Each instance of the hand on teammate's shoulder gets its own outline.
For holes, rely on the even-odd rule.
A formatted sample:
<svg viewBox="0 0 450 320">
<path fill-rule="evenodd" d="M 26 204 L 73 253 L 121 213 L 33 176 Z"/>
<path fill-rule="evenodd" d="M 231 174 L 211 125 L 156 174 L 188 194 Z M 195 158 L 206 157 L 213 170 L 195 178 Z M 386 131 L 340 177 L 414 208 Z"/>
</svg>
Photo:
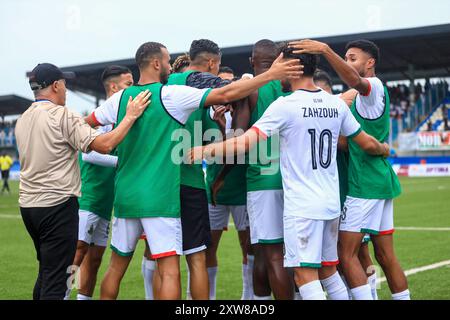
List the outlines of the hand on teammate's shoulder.
<svg viewBox="0 0 450 320">
<path fill-rule="evenodd" d="M 133 100 L 131 96 L 130 96 L 128 101 L 127 108 L 127 116 L 131 117 L 134 120 L 140 117 L 147 107 L 151 102 L 150 97 L 151 97 L 151 93 L 149 90 L 145 90 L 137 95 Z"/>
</svg>

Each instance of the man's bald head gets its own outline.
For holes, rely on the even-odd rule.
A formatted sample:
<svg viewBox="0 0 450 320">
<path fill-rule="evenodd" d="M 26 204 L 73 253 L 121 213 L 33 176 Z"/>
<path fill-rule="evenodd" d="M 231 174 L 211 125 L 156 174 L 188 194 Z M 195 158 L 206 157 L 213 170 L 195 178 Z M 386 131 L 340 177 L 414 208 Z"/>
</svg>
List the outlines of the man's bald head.
<svg viewBox="0 0 450 320">
<path fill-rule="evenodd" d="M 268 39 L 264 39 L 257 42 L 253 47 L 252 53 L 252 57 L 250 58 L 250 62 L 253 68 L 256 75 L 257 75 L 269 69 L 273 62 L 279 54 L 279 47 L 276 43 Z"/>
</svg>

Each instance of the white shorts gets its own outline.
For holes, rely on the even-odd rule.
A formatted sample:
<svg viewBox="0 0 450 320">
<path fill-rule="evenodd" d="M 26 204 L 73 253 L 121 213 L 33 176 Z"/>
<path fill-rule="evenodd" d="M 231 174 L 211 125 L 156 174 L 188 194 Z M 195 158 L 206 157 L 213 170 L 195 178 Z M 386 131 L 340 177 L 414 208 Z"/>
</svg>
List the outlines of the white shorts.
<svg viewBox="0 0 450 320">
<path fill-rule="evenodd" d="M 355 232 L 365 233 L 373 235 L 382 235 L 391 234 L 394 232 L 393 209 L 393 199 L 364 199 L 349 197 L 347 197 L 342 212 L 340 222 L 340 231 Z"/>
<path fill-rule="evenodd" d="M 297 267 L 320 268 L 323 266 L 333 266 L 339 264 L 337 249 L 339 222 L 339 217 L 332 220 L 316 220 L 293 216 L 286 216 L 284 219 L 284 232 L 285 246 L 284 267 Z"/>
<path fill-rule="evenodd" d="M 234 225 L 238 231 L 245 231 L 249 226 L 248 216 L 247 211 L 247 207 L 244 205 L 235 206 L 229 205 L 220 205 L 214 206 L 209 203 L 209 217 L 211 230 L 227 230 L 229 222 L 230 216 L 230 212 L 233 217 Z"/>
<path fill-rule="evenodd" d="M 101 217 L 94 213 L 87 211 L 83 210 L 79 210 L 79 225 L 78 240 L 86 243 L 89 245 L 94 245 L 104 247 L 108 246 L 107 245 L 109 234 L 109 221 Z"/>
<path fill-rule="evenodd" d="M 123 256 L 132 256 L 135 250 L 138 241 L 145 232 L 148 245 L 152 254 L 150 258 L 155 259 L 182 254 L 182 235 L 181 222 L 180 218 L 165 218 L 161 217 L 149 218 L 119 218 L 113 217 L 112 226 L 112 230 L 111 249 L 117 254 Z"/>
<path fill-rule="evenodd" d="M 247 208 L 250 225 L 250 235 L 252 244 L 272 244 L 283 243 L 283 211 L 284 205 L 283 190 L 265 190 L 261 191 L 253 191 L 247 193 Z"/>
</svg>

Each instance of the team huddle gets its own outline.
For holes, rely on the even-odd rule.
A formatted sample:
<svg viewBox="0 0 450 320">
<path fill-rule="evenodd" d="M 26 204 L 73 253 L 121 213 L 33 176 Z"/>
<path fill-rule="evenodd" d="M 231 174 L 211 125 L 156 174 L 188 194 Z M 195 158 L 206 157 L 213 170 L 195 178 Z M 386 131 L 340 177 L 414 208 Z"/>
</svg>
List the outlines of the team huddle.
<svg viewBox="0 0 450 320">
<path fill-rule="evenodd" d="M 280 45 L 268 40 L 260 40 L 254 45 L 250 61 L 254 73 L 237 79 L 230 68 L 221 67 L 221 51 L 215 42 L 204 39 L 193 41 L 189 53 L 178 57 L 171 66 L 168 49 L 160 43 L 146 42 L 136 51 L 136 61 L 140 74 L 139 82 L 134 83 L 130 69 L 120 66 L 108 66 L 101 77 L 108 99 L 83 120 L 99 135 L 110 135 L 127 130 L 117 141 L 106 148 L 80 148 L 81 196 L 79 200 L 78 244 L 73 264 L 79 277 L 78 300 L 92 299 L 98 272 L 108 240 L 111 220 L 111 261 L 101 282 L 100 299 L 116 299 L 124 276 L 140 239 L 145 241 L 142 266 L 146 299 L 181 299 L 180 256 L 186 256 L 188 274 L 187 299 L 201 300 L 216 299 L 216 280 L 219 270 L 217 252 L 222 234 L 228 227 L 232 214 L 242 254 L 242 300 L 326 300 L 377 300 L 377 277 L 367 244 L 373 242 L 375 256 L 385 275 L 394 300 L 410 299 L 407 281 L 394 252 L 393 199 L 401 193 L 400 183 L 387 158 L 390 152 L 387 142 L 390 128 L 388 91 L 374 71 L 380 58 L 378 46 L 367 40 L 349 42 L 344 60 L 326 44 L 311 40 L 296 41 Z M 350 90 L 333 96 L 330 77 L 318 68 L 319 56 L 326 60 Z"/>
</svg>

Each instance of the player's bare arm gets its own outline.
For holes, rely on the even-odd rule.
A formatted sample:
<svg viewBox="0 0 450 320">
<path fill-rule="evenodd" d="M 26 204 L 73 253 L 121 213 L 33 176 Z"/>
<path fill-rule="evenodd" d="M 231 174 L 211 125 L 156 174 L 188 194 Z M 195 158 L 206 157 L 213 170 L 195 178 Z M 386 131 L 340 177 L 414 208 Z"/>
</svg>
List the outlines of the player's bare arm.
<svg viewBox="0 0 450 320">
<path fill-rule="evenodd" d="M 142 92 L 137 96 L 133 100 L 130 96 L 127 106 L 127 109 L 125 117 L 115 129 L 105 134 L 100 135 L 90 144 L 89 149 L 96 151 L 100 153 L 107 154 L 111 152 L 125 137 L 130 129 L 138 118 L 139 118 L 150 103 L 150 99 L 151 93 L 147 90 Z"/>
<path fill-rule="evenodd" d="M 339 136 L 338 141 L 338 147 L 337 145 L 338 150 L 345 152 L 348 152 L 348 142 L 347 137 L 341 136 Z"/>
<path fill-rule="evenodd" d="M 303 54 L 303 53 L 318 54 L 322 55 L 330 64 L 342 80 L 350 87 L 356 89 L 360 93 L 364 95 L 369 92 L 370 84 L 365 78 L 361 77 L 355 69 L 349 65 L 325 43 L 307 39 L 308 40 L 294 41 L 289 43 L 289 46 L 295 49 L 294 53 L 298 53 Z"/>
<path fill-rule="evenodd" d="M 371 155 L 388 157 L 390 153 L 390 149 L 388 144 L 386 143 L 381 143 L 372 136 L 363 131 L 362 131 L 358 135 L 352 138 L 354 142 L 358 144 L 362 150 Z"/>
<path fill-rule="evenodd" d="M 303 74 L 302 67 L 298 59 L 283 61 L 283 55 L 281 54 L 274 62 L 269 70 L 251 79 L 243 81 L 238 81 L 225 86 L 221 88 L 213 89 L 206 99 L 205 106 L 224 104 L 241 99 L 250 95 L 254 91 L 271 81 L 276 80 L 280 80 L 286 78 L 298 78 Z"/>
<path fill-rule="evenodd" d="M 188 157 L 192 162 L 196 161 L 200 161 L 202 159 L 207 159 L 205 160 L 210 161 L 217 157 L 223 157 L 237 155 L 246 153 L 250 149 L 258 142 L 260 138 L 258 132 L 255 130 L 250 129 L 242 135 L 234 138 L 223 141 L 224 142 L 213 143 L 206 146 L 201 146 L 195 147 L 190 149 L 188 153 Z"/>
</svg>

